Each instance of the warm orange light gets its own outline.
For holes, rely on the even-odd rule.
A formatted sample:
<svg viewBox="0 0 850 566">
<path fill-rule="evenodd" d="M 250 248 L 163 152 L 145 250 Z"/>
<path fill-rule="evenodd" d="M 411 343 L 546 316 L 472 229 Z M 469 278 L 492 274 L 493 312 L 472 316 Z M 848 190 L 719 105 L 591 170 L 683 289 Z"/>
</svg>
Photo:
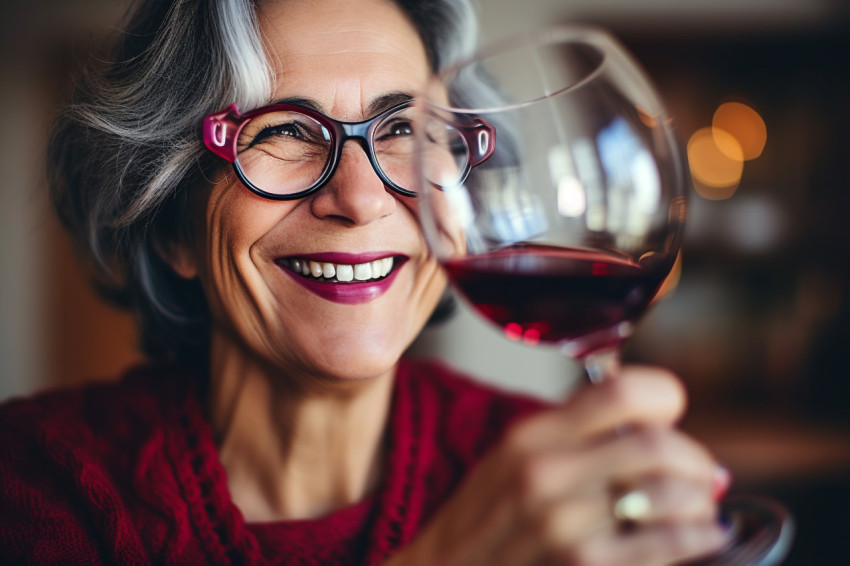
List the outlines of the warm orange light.
<svg viewBox="0 0 850 566">
<path fill-rule="evenodd" d="M 682 253 L 680 250 L 673 265 L 670 272 L 663 282 L 653 299 L 653 302 L 657 301 L 671 294 L 677 287 L 681 276 L 682 268 Z"/>
<path fill-rule="evenodd" d="M 659 123 L 657 117 L 653 115 L 639 105 L 636 108 L 638 112 L 638 118 L 643 124 L 649 128 L 654 128 L 658 127 Z"/>
<path fill-rule="evenodd" d="M 760 156 L 766 144 L 767 135 L 765 122 L 759 114 L 752 108 L 740 102 L 728 102 L 721 105 L 715 112 L 712 124 L 714 128 L 731 134 L 737 141 L 743 153 L 744 160 L 751 160 Z M 725 151 L 725 146 L 718 144 L 721 150 Z M 728 154 L 729 158 L 734 158 L 735 154 Z"/>
<path fill-rule="evenodd" d="M 705 198 L 716 200 L 728 198 L 734 193 L 741 180 L 743 169 L 743 151 L 735 138 L 730 134 L 717 128 L 702 128 L 693 134 L 688 142 L 687 151 L 689 164 L 696 191 Z"/>
</svg>

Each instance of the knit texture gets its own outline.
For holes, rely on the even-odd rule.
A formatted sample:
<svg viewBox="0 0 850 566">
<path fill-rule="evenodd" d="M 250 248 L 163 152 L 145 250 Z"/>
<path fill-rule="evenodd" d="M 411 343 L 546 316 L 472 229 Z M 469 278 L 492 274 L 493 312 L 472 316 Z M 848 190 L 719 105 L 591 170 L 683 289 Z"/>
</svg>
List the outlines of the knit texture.
<svg viewBox="0 0 850 566">
<path fill-rule="evenodd" d="M 390 419 L 390 445 L 381 486 L 363 501 L 319 519 L 248 524 L 232 501 L 202 399 L 202 380 L 183 369 L 146 366 L 134 369 L 118 382 L 11 401 L 0 407 L 0 562 L 7 564 L 284 564 L 289 565 L 378 564 L 411 541 L 481 456 L 494 444 L 512 421 L 542 407 L 538 400 L 502 392 L 474 382 L 434 362 L 401 362 L 397 374 Z"/>
</svg>

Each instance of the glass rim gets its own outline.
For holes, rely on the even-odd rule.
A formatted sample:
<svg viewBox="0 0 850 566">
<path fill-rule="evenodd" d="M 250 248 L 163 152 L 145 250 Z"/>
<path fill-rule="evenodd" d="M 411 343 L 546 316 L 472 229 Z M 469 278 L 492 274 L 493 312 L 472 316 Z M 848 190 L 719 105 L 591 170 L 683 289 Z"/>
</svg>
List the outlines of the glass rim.
<svg viewBox="0 0 850 566">
<path fill-rule="evenodd" d="M 473 114 L 506 112 L 524 108 L 540 102 L 580 88 L 600 75 L 609 63 L 608 58 L 611 53 L 605 47 L 611 48 L 620 56 L 632 63 L 635 68 L 642 69 L 612 33 L 597 25 L 571 23 L 558 25 L 498 40 L 479 49 L 455 62 L 439 72 L 431 75 L 417 98 L 423 106 L 455 114 Z M 446 79 L 456 74 L 463 68 L 477 61 L 482 61 L 498 54 L 525 47 L 548 45 L 555 43 L 572 43 L 593 48 L 600 56 L 593 69 L 587 72 L 580 78 L 555 91 L 520 102 L 500 104 L 496 106 L 468 107 L 441 104 L 432 100 L 429 94 L 437 85 L 448 84 Z"/>
</svg>

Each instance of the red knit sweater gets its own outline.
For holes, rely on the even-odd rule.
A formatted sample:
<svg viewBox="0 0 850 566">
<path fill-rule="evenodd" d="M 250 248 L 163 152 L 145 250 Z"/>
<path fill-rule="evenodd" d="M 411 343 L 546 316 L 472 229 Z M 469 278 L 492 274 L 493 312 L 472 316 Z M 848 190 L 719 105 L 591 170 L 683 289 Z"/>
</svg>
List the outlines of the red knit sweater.
<svg viewBox="0 0 850 566">
<path fill-rule="evenodd" d="M 406 362 L 399 366 L 390 421 L 391 446 L 382 485 L 364 501 L 319 519 L 258 524 L 246 523 L 231 498 L 201 398 L 201 381 L 182 370 L 146 367 L 133 370 L 117 384 L 91 386 L 77 391 L 55 392 L 5 404 L 0 410 L 0 562 L 7 564 L 58 564 L 377 564 L 410 541 L 484 451 L 496 441 L 509 422 L 540 407 L 540 402 L 524 397 L 504 394 L 466 379 L 437 364 Z"/>
</svg>

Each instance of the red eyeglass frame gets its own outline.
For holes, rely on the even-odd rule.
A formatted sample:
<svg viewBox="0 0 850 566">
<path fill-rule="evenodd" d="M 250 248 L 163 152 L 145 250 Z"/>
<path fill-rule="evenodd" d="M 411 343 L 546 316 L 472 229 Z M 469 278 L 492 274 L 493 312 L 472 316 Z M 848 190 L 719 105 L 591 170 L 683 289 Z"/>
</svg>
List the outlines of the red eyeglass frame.
<svg viewBox="0 0 850 566">
<path fill-rule="evenodd" d="M 333 175 L 340 160 L 343 144 L 350 139 L 357 140 L 366 153 L 375 172 L 387 187 L 404 196 L 415 197 L 417 193 L 398 185 L 388 178 L 380 166 L 371 141 L 375 129 L 384 117 L 414 104 L 414 101 L 406 101 L 365 120 L 357 122 L 344 122 L 333 119 L 311 108 L 289 103 L 279 103 L 255 109 L 244 114 L 240 113 L 236 104 L 232 104 L 224 110 L 204 116 L 202 123 L 202 137 L 205 146 L 213 153 L 232 163 L 235 171 L 241 182 L 258 195 L 273 200 L 292 200 L 305 197 L 325 185 Z M 317 181 L 306 189 L 293 194 L 277 194 L 267 192 L 253 184 L 244 173 L 238 161 L 237 144 L 239 134 L 248 122 L 259 115 L 278 111 L 289 111 L 301 113 L 313 119 L 323 126 L 329 134 L 332 149 Z M 496 128 L 482 119 L 477 118 L 468 124 L 446 123 L 458 131 L 464 140 L 469 158 L 465 168 L 460 174 L 458 182 L 462 182 L 473 167 L 488 159 L 495 152 Z"/>
</svg>

